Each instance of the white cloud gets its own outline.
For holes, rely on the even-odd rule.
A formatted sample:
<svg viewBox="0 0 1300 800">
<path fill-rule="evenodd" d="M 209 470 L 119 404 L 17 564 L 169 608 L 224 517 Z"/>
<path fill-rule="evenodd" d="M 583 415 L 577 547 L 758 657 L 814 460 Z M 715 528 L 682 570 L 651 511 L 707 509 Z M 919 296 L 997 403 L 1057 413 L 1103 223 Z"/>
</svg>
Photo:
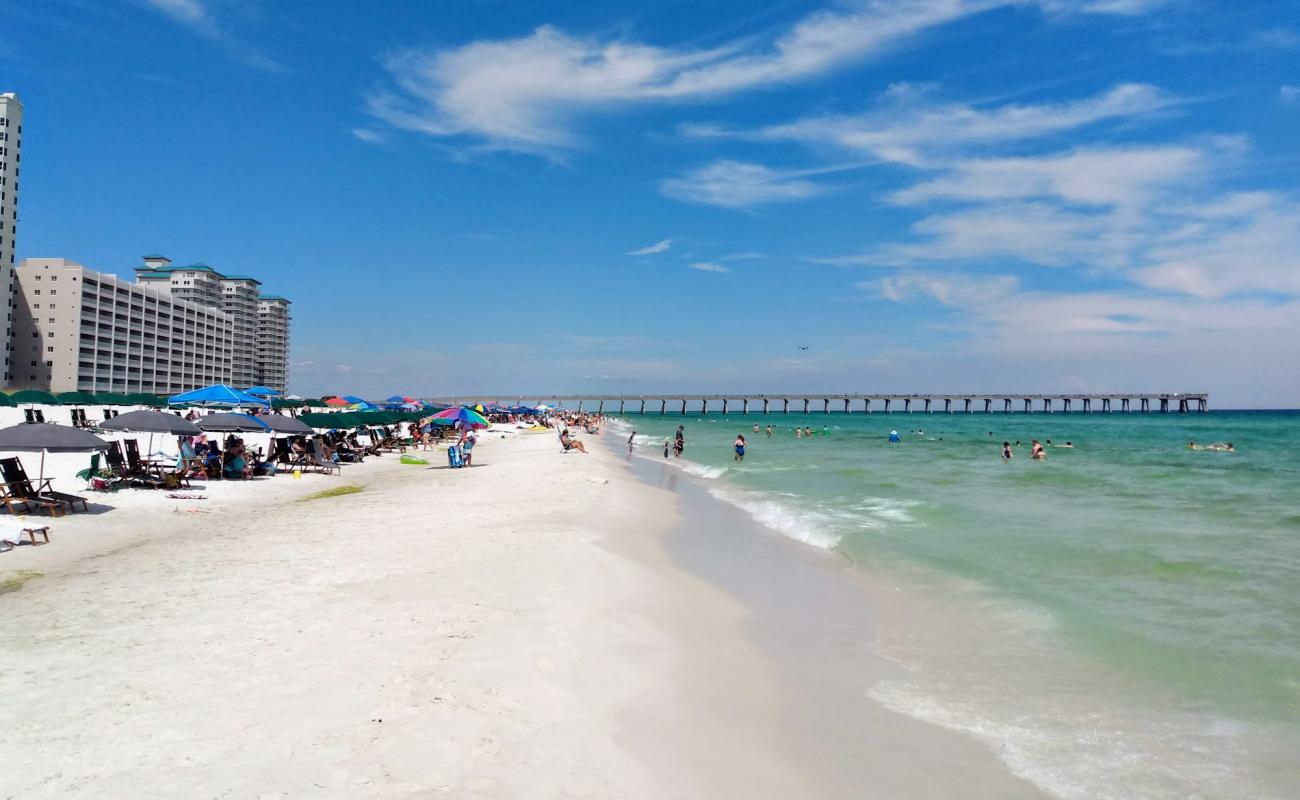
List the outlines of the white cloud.
<svg viewBox="0 0 1300 800">
<path fill-rule="evenodd" d="M 806 199 L 825 193 L 829 188 L 809 180 L 807 177 L 831 170 L 811 170 L 793 171 L 772 169 L 763 165 L 726 160 L 721 160 L 663 181 L 660 187 L 664 194 L 679 200 L 736 209 L 745 209 L 765 204 Z"/>
<path fill-rule="evenodd" d="M 631 256 L 642 256 L 656 254 L 668 251 L 671 248 L 673 239 L 665 239 L 654 244 L 631 251 L 625 254 Z"/>
<path fill-rule="evenodd" d="M 1069 203 L 1114 205 L 1141 202 L 1155 189 L 1193 178 L 1204 169 L 1206 154 L 1194 148 L 1177 146 L 1153 146 L 1074 151 L 1066 154 L 1036 157 L 987 159 L 973 159 L 959 163 L 947 176 L 918 184 L 893 194 L 890 199 L 897 204 L 910 205 L 937 199 L 979 201 L 1053 197 Z"/>
<path fill-rule="evenodd" d="M 1300 86 L 1289 85 L 1285 85 L 1280 88 L 1279 93 L 1280 99 L 1285 103 L 1294 103 L 1300 99 Z"/>
<path fill-rule="evenodd" d="M 1177 99 L 1153 86 L 1142 84 L 1121 84 L 1093 97 L 1061 103 L 1029 105 L 1010 104 L 984 109 L 965 104 L 919 105 L 916 101 L 921 96 L 909 87 L 905 93 L 893 85 L 883 96 L 885 107 L 867 114 L 811 117 L 734 135 L 761 140 L 789 140 L 818 145 L 829 145 L 855 152 L 868 153 L 882 160 L 921 166 L 950 157 L 953 152 L 968 153 L 970 147 L 1029 140 L 1060 133 L 1103 122 L 1133 118 L 1166 109 L 1177 103 Z M 715 128 L 696 126 L 685 129 L 697 135 L 729 135 Z"/>
<path fill-rule="evenodd" d="M 366 128 L 353 128 L 350 133 L 354 138 L 367 143 L 378 143 L 382 142 L 386 139 L 383 134 L 372 129 Z"/>
<path fill-rule="evenodd" d="M 859 288 L 868 289 L 878 286 L 880 293 L 890 301 L 901 302 L 918 295 L 929 297 L 944 305 L 982 306 L 990 302 L 1002 300 L 1016 290 L 1019 282 L 1012 276 L 1001 275 L 981 276 L 972 274 L 906 272 L 881 279 L 877 284 L 867 282 L 859 284 Z"/>
<path fill-rule="evenodd" d="M 807 79 L 878 54 L 931 29 L 997 7 L 1020 4 L 1021 0 L 915 0 L 906 3 L 883 0 L 859 0 L 806 16 L 774 37 L 747 37 L 706 49 L 660 47 L 634 41 L 571 35 L 552 26 L 541 26 L 525 37 L 477 41 L 450 49 L 411 49 L 392 54 L 383 61 L 393 85 L 368 97 L 370 113 L 396 127 L 440 137 L 471 135 L 494 147 L 531 152 L 548 152 L 578 143 L 570 128 L 574 114 L 633 103 L 698 101 L 730 93 L 771 87 Z M 1128 6 L 1118 0 L 1095 0 L 1083 9 L 1101 11 L 1103 5 Z"/>
<path fill-rule="evenodd" d="M 687 265 L 691 268 L 700 271 L 716 273 L 728 273 L 730 270 L 726 267 L 713 262 L 697 262 Z"/>
<path fill-rule="evenodd" d="M 210 30 L 212 24 L 212 19 L 201 0 L 143 0 L 146 4 L 163 13 L 180 23 L 198 29 Z"/>
</svg>

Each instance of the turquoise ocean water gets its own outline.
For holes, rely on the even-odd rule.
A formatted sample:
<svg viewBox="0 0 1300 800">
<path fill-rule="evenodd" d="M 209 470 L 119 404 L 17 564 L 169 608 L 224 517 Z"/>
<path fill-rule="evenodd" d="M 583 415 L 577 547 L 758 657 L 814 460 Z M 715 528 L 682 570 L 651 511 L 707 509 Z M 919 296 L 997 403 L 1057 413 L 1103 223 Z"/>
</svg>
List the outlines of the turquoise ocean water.
<svg viewBox="0 0 1300 800">
<path fill-rule="evenodd" d="M 1215 412 L 1204 415 L 997 414 L 629 415 L 610 428 L 609 438 L 637 430 L 637 456 L 662 460 L 662 443 L 682 423 L 688 446 L 680 467 L 772 529 L 812 547 L 840 552 L 865 573 L 889 578 L 922 602 L 895 626 L 883 621 L 876 645 L 903 665 L 900 678 L 863 688 L 889 707 L 985 738 L 1015 770 L 1066 797 L 1300 797 L 1300 412 Z M 1188 450 L 1187 441 L 1234 443 L 1234 453 Z M 732 441 L 741 432 L 751 443 L 743 465 L 733 461 Z M 1045 463 L 1029 460 L 1033 438 L 1051 442 Z M 1006 464 L 998 458 L 1002 441 L 1012 441 L 1016 457 Z M 797 440 L 795 426 L 812 427 L 817 436 Z M 886 441 L 894 429 L 902 442 Z"/>
</svg>

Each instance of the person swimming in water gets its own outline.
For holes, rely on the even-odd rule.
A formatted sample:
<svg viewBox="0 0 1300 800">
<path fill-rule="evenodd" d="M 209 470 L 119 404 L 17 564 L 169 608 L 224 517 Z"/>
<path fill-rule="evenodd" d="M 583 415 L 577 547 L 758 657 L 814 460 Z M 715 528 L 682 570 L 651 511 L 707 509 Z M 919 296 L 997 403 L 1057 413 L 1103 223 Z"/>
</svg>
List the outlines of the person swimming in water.
<svg viewBox="0 0 1300 800">
<path fill-rule="evenodd" d="M 734 460 L 738 462 L 743 462 L 746 448 L 746 441 L 743 435 L 738 435 L 735 441 L 734 446 L 735 455 Z"/>
<path fill-rule="evenodd" d="M 803 433 L 802 428 L 796 427 L 795 430 L 795 434 L 796 438 L 803 438 Z"/>
<path fill-rule="evenodd" d="M 766 438 L 772 438 L 773 432 L 773 426 L 770 424 L 766 426 Z"/>
<path fill-rule="evenodd" d="M 1031 453 L 1031 459 L 1038 460 L 1045 460 L 1047 456 L 1043 445 L 1037 440 L 1032 440 Z"/>
<path fill-rule="evenodd" d="M 759 433 L 760 431 L 760 427 L 758 423 L 753 424 L 753 433 Z"/>
<path fill-rule="evenodd" d="M 888 442 L 893 443 L 899 443 L 901 440 L 896 430 L 891 430 L 888 438 Z"/>
<path fill-rule="evenodd" d="M 1013 454 L 1010 442 L 1008 441 L 1003 441 L 1001 457 L 1003 461 L 1009 461 L 1013 458 Z"/>
</svg>

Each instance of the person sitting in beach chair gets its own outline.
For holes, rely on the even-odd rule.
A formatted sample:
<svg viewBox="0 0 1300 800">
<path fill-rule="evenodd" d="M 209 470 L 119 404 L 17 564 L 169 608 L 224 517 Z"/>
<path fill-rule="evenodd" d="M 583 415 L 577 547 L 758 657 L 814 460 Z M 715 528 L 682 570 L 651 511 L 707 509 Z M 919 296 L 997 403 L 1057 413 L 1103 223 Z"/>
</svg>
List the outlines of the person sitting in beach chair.
<svg viewBox="0 0 1300 800">
<path fill-rule="evenodd" d="M 560 433 L 560 441 L 563 447 L 564 452 L 568 452 L 571 450 L 576 450 L 583 453 L 587 453 L 585 446 L 580 440 L 575 439 L 570 436 L 569 430 L 566 428 Z"/>
<path fill-rule="evenodd" d="M 341 474 L 341 467 L 334 459 L 327 455 L 327 450 L 320 438 L 312 438 L 308 443 L 309 463 L 322 473 L 327 471 Z"/>
</svg>

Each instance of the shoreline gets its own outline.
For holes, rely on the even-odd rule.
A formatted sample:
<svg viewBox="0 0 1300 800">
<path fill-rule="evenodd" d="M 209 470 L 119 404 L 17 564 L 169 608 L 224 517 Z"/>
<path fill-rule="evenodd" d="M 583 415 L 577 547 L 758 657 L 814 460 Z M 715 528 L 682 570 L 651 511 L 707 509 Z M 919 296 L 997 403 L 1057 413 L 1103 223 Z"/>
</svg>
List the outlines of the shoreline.
<svg viewBox="0 0 1300 800">
<path fill-rule="evenodd" d="M 209 487 L 209 500 L 178 504 L 146 491 L 110 497 L 117 511 L 56 519 L 52 545 L 0 555 L 0 577 L 20 568 L 45 573 L 0 599 L 0 646 L 10 657 L 0 680 L 0 726 L 12 734 L 0 791 L 5 797 L 242 795 L 401 797 L 423 792 L 473 797 L 861 796 L 865 789 L 900 797 L 1043 797 L 976 739 L 888 711 L 864 694 L 860 678 L 890 668 L 860 637 L 876 609 L 857 609 L 848 619 L 807 626 L 826 609 L 845 608 L 845 566 L 776 537 L 718 500 L 648 483 L 597 441 L 590 457 L 560 453 L 551 435 L 487 434 L 476 452 L 482 466 L 460 471 L 399 465 L 393 456 L 346 469 L 343 477 L 309 476 Z M 753 599 L 779 600 L 771 576 L 792 576 L 810 604 L 778 613 Z M 296 497 L 347 483 L 365 484 L 359 494 L 300 503 Z M 726 536 L 723 549 L 692 550 L 704 528 Z M 727 586 L 719 573 L 750 583 Z"/>
</svg>

